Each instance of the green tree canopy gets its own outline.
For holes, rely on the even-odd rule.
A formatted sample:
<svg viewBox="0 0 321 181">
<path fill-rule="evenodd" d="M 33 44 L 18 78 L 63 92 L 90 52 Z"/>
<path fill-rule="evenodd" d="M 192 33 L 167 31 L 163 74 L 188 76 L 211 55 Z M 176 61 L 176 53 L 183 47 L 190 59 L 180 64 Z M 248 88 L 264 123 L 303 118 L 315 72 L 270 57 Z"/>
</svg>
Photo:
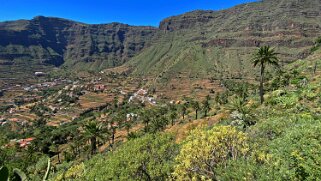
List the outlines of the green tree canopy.
<svg viewBox="0 0 321 181">
<path fill-rule="evenodd" d="M 279 66 L 278 61 L 279 63 L 279 61 L 277 57 L 278 53 L 276 53 L 274 49 L 269 46 L 263 46 L 258 49 L 253 56 L 253 64 L 255 68 L 258 64 L 260 67 L 260 93 L 261 105 L 264 101 L 264 96 L 263 98 L 264 92 L 263 84 L 264 82 L 264 75 L 266 64 L 269 64 L 275 66 Z"/>
</svg>

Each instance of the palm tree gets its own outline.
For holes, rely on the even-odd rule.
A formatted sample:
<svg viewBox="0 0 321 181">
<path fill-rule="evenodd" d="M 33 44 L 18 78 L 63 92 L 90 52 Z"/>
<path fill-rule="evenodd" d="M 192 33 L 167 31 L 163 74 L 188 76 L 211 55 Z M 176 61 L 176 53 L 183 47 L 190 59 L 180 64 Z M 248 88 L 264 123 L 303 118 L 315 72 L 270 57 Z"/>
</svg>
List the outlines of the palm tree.
<svg viewBox="0 0 321 181">
<path fill-rule="evenodd" d="M 172 111 L 170 114 L 171 123 L 172 127 L 175 123 L 175 121 L 178 115 L 176 111 Z"/>
<path fill-rule="evenodd" d="M 117 96 L 115 96 L 113 100 L 113 105 L 114 111 L 118 108 L 119 102 L 119 97 Z"/>
<path fill-rule="evenodd" d="M 202 108 L 204 112 L 204 117 L 207 117 L 207 114 L 211 109 L 209 101 L 210 101 L 210 96 L 208 95 L 207 94 L 206 98 L 202 103 Z"/>
<path fill-rule="evenodd" d="M 276 53 L 274 49 L 269 46 L 262 46 L 264 47 L 260 47 L 254 55 L 253 60 L 253 64 L 255 68 L 258 64 L 260 67 L 260 96 L 261 104 L 263 104 L 264 100 L 264 96 L 263 98 L 264 92 L 263 84 L 264 82 L 264 73 L 266 64 L 270 64 L 278 67 L 279 65 L 278 63 L 279 61 L 277 57 L 278 53 Z"/>
<path fill-rule="evenodd" d="M 198 101 L 193 101 L 192 104 L 193 109 L 194 107 L 195 113 L 195 119 L 198 119 L 198 110 L 200 109 L 200 105 Z"/>
<path fill-rule="evenodd" d="M 149 125 L 151 121 L 151 117 L 152 115 L 150 110 L 149 110 L 146 109 L 142 111 L 140 115 L 140 119 L 141 119 L 145 126 L 144 127 L 144 131 L 147 133 L 149 130 L 150 125 L 149 127 Z"/>
<path fill-rule="evenodd" d="M 125 127 L 127 132 L 127 136 L 129 134 L 130 130 L 132 127 L 132 122 L 130 121 L 126 121 L 124 124 Z"/>
<path fill-rule="evenodd" d="M 184 120 L 188 107 L 188 103 L 183 103 L 181 107 L 182 114 L 183 120 Z"/>
<path fill-rule="evenodd" d="M 111 133 L 112 134 L 111 139 L 111 146 L 113 147 L 115 142 L 115 138 L 116 130 L 118 126 L 117 121 L 118 123 L 117 118 L 112 119 L 109 123 L 109 126 L 108 126 Z"/>
<path fill-rule="evenodd" d="M 91 148 L 91 153 L 92 155 L 96 153 L 97 149 L 97 139 L 103 139 L 102 125 L 100 125 L 95 121 L 90 121 L 90 122 L 84 125 L 85 134 L 85 138 L 89 139 L 90 140 Z"/>
<path fill-rule="evenodd" d="M 172 126 L 175 124 L 175 120 L 176 120 L 178 116 L 177 112 L 177 108 L 175 104 L 169 104 L 169 108 L 170 112 L 169 117 L 170 117 Z"/>
<path fill-rule="evenodd" d="M 159 131 L 163 131 L 166 127 L 169 121 L 167 117 L 163 114 L 159 113 L 156 109 L 155 113 L 156 114 L 152 117 L 151 122 L 150 132 L 153 133 L 155 133 Z"/>
<path fill-rule="evenodd" d="M 124 126 L 125 116 L 123 112 L 121 112 L 117 114 L 114 114 L 112 118 L 109 122 L 109 123 L 108 127 L 112 137 L 111 140 L 112 141 L 111 145 L 113 148 L 115 141 L 115 137 L 117 129 L 120 129 Z"/>
</svg>

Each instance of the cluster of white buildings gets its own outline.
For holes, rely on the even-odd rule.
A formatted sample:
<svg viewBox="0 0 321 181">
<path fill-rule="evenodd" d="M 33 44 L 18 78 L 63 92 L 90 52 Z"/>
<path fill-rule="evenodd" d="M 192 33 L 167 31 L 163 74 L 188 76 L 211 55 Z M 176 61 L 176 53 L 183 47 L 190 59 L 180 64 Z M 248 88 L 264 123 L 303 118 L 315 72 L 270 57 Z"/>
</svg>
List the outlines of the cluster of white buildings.
<svg viewBox="0 0 321 181">
<path fill-rule="evenodd" d="M 138 114 L 130 113 L 129 112 L 126 116 L 126 121 L 129 122 L 134 121 L 138 119 Z"/>
<path fill-rule="evenodd" d="M 148 91 L 143 89 L 141 89 L 139 90 L 130 97 L 128 102 L 130 102 L 128 103 L 132 102 L 136 100 L 142 103 L 146 103 L 145 102 L 149 103 L 153 105 L 156 105 L 157 102 L 156 101 L 153 97 L 147 96 L 148 95 Z"/>
<path fill-rule="evenodd" d="M 72 83 L 72 81 L 70 80 L 60 79 L 56 79 L 51 82 L 45 82 L 33 85 L 26 87 L 24 87 L 24 90 L 27 91 L 37 91 L 39 90 L 48 88 L 53 87 L 59 85 L 63 83 Z"/>
</svg>

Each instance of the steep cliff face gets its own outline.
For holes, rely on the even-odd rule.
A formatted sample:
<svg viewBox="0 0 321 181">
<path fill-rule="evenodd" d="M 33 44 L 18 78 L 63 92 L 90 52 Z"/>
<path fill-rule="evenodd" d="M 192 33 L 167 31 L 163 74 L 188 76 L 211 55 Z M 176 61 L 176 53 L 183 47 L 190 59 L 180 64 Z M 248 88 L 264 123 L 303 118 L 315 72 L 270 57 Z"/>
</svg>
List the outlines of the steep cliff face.
<svg viewBox="0 0 321 181">
<path fill-rule="evenodd" d="M 146 46 L 151 39 L 157 29 L 152 27 L 136 27 L 117 23 L 97 25 L 90 25 L 58 18 L 50 18 L 39 16 L 29 21 L 24 20 L 0 23 L 0 61 L 4 64 L 14 64 L 23 61 L 28 61 L 35 64 L 52 65 L 59 66 L 63 64 L 73 66 L 77 66 L 77 64 L 88 65 L 86 68 L 91 68 L 98 69 L 120 65 L 136 54 Z"/>
<path fill-rule="evenodd" d="M 232 8 L 220 11 L 193 11 L 182 15 L 170 17 L 163 20 L 160 24 L 159 29 L 164 30 L 171 31 L 195 28 L 198 29 L 203 29 L 207 26 L 211 26 L 215 32 L 255 31 L 268 31 L 289 30 L 293 29 L 298 30 L 316 29 L 320 28 L 321 6 L 321 2 L 318 0 L 265 0 L 257 2 L 239 5 Z"/>
<path fill-rule="evenodd" d="M 198 26 L 202 26 L 206 23 L 210 22 L 214 17 L 215 19 L 215 11 L 192 11 L 194 12 L 190 12 L 183 15 L 175 16 L 167 18 L 160 22 L 159 28 L 162 30 L 169 31 L 173 31 L 177 30 L 194 28 Z"/>
<path fill-rule="evenodd" d="M 230 77 L 251 76 L 254 72 L 251 67 L 251 53 L 258 47 L 264 45 L 269 45 L 275 47 L 277 51 L 281 53 L 280 58 L 284 63 L 290 62 L 308 56 L 316 38 L 321 36 L 321 0 L 264 0 L 257 2 L 239 5 L 232 8 L 220 11 L 197 11 L 191 12 L 178 16 L 170 17 L 162 21 L 159 27 L 164 33 L 163 40 L 149 48 L 129 62 L 128 64 L 135 69 L 135 73 L 141 75 L 153 75 L 161 77 L 171 77 L 179 72 L 184 72 L 195 77 L 213 76 L 214 77 Z M 155 56 L 148 56 L 151 54 Z"/>
<path fill-rule="evenodd" d="M 290 62 L 307 56 L 316 38 L 321 36 L 321 0 L 264 0 L 253 3 L 244 4 L 220 11 L 194 11 L 181 15 L 167 18 L 161 22 L 159 28 L 126 25 L 118 23 L 90 25 L 58 18 L 37 17 L 29 21 L 23 20 L 0 23 L 0 65 L 15 67 L 22 65 L 30 67 L 29 65 L 52 65 L 59 66 L 64 65 L 73 69 L 89 69 L 96 70 L 123 65 L 130 66 L 136 75 L 149 75 L 162 77 L 163 75 L 172 76 L 180 72 L 185 72 L 195 77 L 211 76 L 218 77 L 226 76 L 233 77 L 245 76 L 253 74 L 249 60 L 254 49 L 263 45 L 270 45 L 276 47 L 277 51 L 281 53 L 280 57 L 283 62 Z"/>
<path fill-rule="evenodd" d="M 37 17 L 32 20 L 28 21 L 23 20 L 14 22 L 5 22 L 0 24 L 0 60 L 15 63 L 19 60 L 23 60 L 31 62 L 37 64 L 50 64 L 58 66 L 64 63 L 63 56 L 64 51 L 67 44 L 68 34 L 68 28 L 76 24 L 74 22 L 56 18 Z"/>
<path fill-rule="evenodd" d="M 145 47 L 148 46 L 149 43 L 157 30 L 156 28 L 148 27 L 133 27 L 128 25 L 116 23 L 111 23 L 113 24 L 82 26 L 78 26 L 74 27 L 72 32 L 68 39 L 68 44 L 64 57 L 68 64 L 73 64 L 81 62 L 85 62 L 88 64 L 95 65 L 92 67 L 100 68 L 113 67 L 121 65 L 135 55 Z"/>
</svg>

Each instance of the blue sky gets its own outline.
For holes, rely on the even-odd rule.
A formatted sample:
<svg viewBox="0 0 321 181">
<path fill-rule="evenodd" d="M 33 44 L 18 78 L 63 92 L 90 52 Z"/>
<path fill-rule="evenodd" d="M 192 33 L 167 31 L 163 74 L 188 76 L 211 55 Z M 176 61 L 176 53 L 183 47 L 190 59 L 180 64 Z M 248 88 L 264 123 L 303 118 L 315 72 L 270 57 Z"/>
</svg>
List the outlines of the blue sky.
<svg viewBox="0 0 321 181">
<path fill-rule="evenodd" d="M 120 22 L 132 25 L 148 25 L 157 26 L 161 20 L 167 17 L 184 13 L 189 11 L 201 9 L 204 10 L 221 10 L 239 4 L 256 1 L 254 0 L 0 0 L 0 21 L 23 19 L 30 19 L 38 15 L 58 17 L 66 18 L 86 23 L 94 24 L 101 23 Z"/>
</svg>

